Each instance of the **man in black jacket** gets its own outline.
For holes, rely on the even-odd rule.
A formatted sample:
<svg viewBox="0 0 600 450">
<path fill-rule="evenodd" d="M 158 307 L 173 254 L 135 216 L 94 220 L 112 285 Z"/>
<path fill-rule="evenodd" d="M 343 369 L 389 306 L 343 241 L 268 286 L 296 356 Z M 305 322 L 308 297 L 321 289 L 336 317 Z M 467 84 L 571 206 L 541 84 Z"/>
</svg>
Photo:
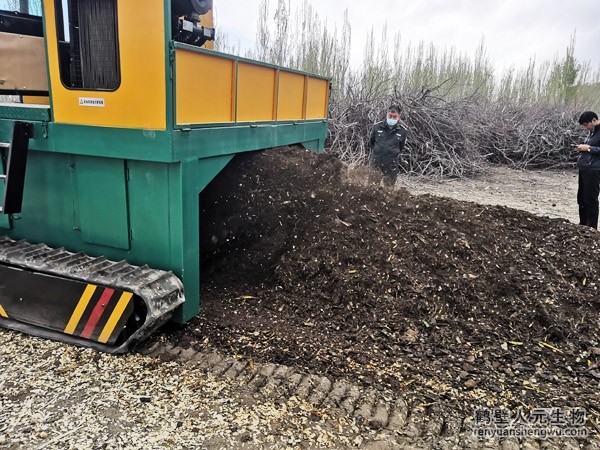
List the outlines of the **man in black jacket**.
<svg viewBox="0 0 600 450">
<path fill-rule="evenodd" d="M 370 146 L 369 166 L 382 172 L 385 180 L 394 187 L 399 169 L 399 155 L 405 144 L 406 140 L 407 130 L 399 124 L 400 116 L 400 111 L 399 107 L 393 106 L 388 109 L 386 120 L 376 124 L 373 128 L 369 142 Z"/>
<path fill-rule="evenodd" d="M 577 197 L 579 208 L 580 224 L 592 227 L 598 229 L 598 221 L 599 207 L 598 198 L 600 191 L 600 122 L 597 114 L 591 111 L 587 111 L 582 113 L 579 119 L 579 123 L 590 132 L 584 143 L 575 148 L 580 152 L 578 160 L 579 178 L 579 187 Z"/>
</svg>

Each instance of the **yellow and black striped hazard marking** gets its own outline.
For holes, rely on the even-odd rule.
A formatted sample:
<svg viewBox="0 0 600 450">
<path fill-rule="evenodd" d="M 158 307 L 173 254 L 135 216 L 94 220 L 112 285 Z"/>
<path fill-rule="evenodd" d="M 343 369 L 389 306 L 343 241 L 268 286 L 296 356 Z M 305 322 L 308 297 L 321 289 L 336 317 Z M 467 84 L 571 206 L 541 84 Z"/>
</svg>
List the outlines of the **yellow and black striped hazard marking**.
<svg viewBox="0 0 600 450">
<path fill-rule="evenodd" d="M 119 337 L 134 313 L 134 305 L 141 305 L 141 299 L 130 292 L 124 290 L 46 274 L 34 272 L 0 264 L 0 278 L 2 282 L 2 304 L 0 308 L 0 319 L 19 322 L 107 345 L 119 344 Z M 137 322 L 127 329 L 129 334 L 141 325 Z M 140 311 L 141 316 L 146 311 Z"/>
<path fill-rule="evenodd" d="M 85 339 L 90 339 L 103 343 L 114 342 L 118 336 L 122 327 L 133 309 L 132 301 L 133 293 L 125 291 L 119 291 L 106 287 L 100 287 L 92 284 L 88 284 L 81 295 L 64 330 L 66 334 L 78 336 Z"/>
</svg>

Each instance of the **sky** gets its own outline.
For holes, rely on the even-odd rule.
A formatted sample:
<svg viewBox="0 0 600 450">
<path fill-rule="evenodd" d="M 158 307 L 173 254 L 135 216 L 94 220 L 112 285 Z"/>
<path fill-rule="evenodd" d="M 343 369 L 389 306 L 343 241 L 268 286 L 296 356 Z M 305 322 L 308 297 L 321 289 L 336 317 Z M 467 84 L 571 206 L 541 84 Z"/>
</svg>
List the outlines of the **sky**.
<svg viewBox="0 0 600 450">
<path fill-rule="evenodd" d="M 589 61 L 594 70 L 600 68 L 600 0 L 377 0 L 368 2 L 363 0 L 308 0 L 318 12 L 321 19 L 331 25 L 341 24 L 344 11 L 348 10 L 352 33 L 352 46 L 351 63 L 355 68 L 360 64 L 368 31 L 372 28 L 377 32 L 387 23 L 390 38 L 400 31 L 402 42 L 416 44 L 421 41 L 432 43 L 441 49 L 453 47 L 459 52 L 472 56 L 483 38 L 489 60 L 500 70 L 525 67 L 533 56 L 538 63 L 564 56 L 572 35 L 576 35 L 575 56 L 580 62 Z M 214 0 L 218 29 L 226 34 L 231 44 L 238 44 L 243 48 L 253 48 L 255 40 L 260 0 Z M 293 6 L 301 5 L 304 0 L 289 0 Z M 277 0 L 270 0 L 270 7 L 274 7 Z"/>
</svg>

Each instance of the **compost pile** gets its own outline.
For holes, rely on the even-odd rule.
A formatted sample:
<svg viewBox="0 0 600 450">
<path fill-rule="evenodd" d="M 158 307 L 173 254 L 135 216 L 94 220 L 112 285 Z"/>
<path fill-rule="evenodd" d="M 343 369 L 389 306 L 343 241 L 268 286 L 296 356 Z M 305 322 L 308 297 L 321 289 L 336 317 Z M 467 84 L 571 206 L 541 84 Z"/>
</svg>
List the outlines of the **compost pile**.
<svg viewBox="0 0 600 450">
<path fill-rule="evenodd" d="M 180 345 L 214 346 L 224 353 L 303 368 L 309 372 L 347 378 L 364 385 L 394 389 L 417 405 L 443 404 L 445 408 L 471 415 L 474 406 L 545 407 L 564 405 L 588 407 L 588 414 L 597 414 L 600 357 L 599 298 L 600 236 L 594 230 L 512 209 L 427 196 L 413 196 L 403 190 L 388 190 L 362 170 L 350 170 L 332 155 L 316 155 L 294 147 L 238 156 L 201 195 L 203 241 L 202 314 L 191 323 L 165 332 L 168 339 Z"/>
</svg>

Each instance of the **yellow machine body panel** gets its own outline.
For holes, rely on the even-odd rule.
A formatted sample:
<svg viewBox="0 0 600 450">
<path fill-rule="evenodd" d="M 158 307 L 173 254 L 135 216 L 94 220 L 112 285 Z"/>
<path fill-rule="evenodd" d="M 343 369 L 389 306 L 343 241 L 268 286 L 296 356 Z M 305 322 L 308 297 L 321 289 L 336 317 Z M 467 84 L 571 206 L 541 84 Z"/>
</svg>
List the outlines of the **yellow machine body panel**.
<svg viewBox="0 0 600 450">
<path fill-rule="evenodd" d="M 225 123 L 234 121 L 234 106 L 233 102 L 235 86 L 235 63 L 233 59 L 219 57 L 219 56 L 178 49 L 176 53 L 176 110 L 177 124 L 208 123 Z M 201 79 L 198 74 L 204 74 Z"/>
<path fill-rule="evenodd" d="M 327 119 L 329 80 L 324 78 L 291 71 L 267 64 L 248 60 L 230 55 L 187 46 L 183 48 L 176 48 L 176 85 L 175 89 L 176 115 L 176 125 L 181 126 L 216 123 L 271 122 L 278 121 Z"/>
<path fill-rule="evenodd" d="M 120 85 L 113 91 L 107 91 L 72 89 L 65 87 L 61 79 L 59 64 L 57 29 L 54 0 L 44 0 L 44 6 L 49 59 L 49 65 L 53 118 L 58 123 L 127 128 L 136 128 L 166 130 L 166 91 L 165 20 L 163 0 L 147 0 L 141 8 L 140 2 L 128 0 L 117 0 L 118 47 L 120 66 Z M 89 99 L 99 99 L 94 107 Z M 140 33 L 140 30 L 153 30 L 148 33 Z"/>
<path fill-rule="evenodd" d="M 275 102 L 277 73 L 274 68 L 243 62 L 238 63 L 238 73 L 236 103 L 237 117 L 237 122 L 271 121 L 275 119 Z"/>
<path fill-rule="evenodd" d="M 279 79 L 278 94 L 277 120 L 301 120 L 304 116 L 304 108 L 305 86 L 306 77 L 304 75 L 292 72 L 280 71 Z"/>
<path fill-rule="evenodd" d="M 319 78 L 307 77 L 306 113 L 305 119 L 319 119 L 327 117 L 329 89 L 329 81 Z"/>
</svg>

